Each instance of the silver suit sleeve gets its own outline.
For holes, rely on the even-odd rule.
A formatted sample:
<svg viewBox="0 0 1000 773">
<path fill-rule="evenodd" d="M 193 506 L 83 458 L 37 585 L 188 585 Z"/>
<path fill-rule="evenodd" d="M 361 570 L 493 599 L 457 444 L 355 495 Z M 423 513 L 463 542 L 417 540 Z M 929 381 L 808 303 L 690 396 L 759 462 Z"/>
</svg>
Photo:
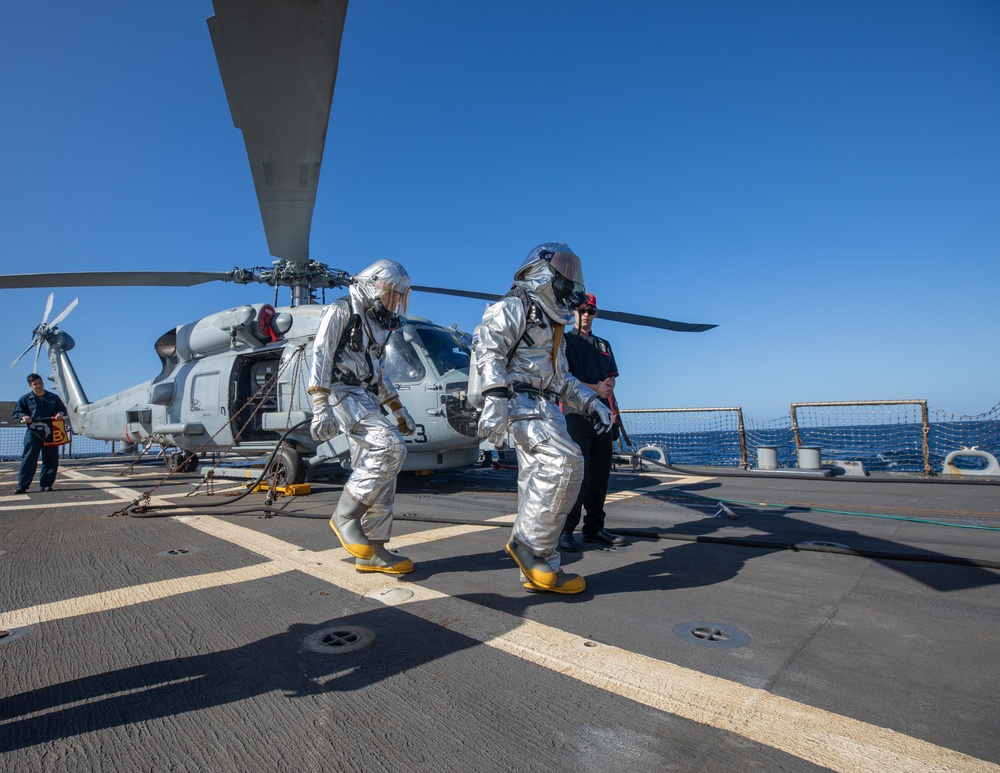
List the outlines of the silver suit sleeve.
<svg viewBox="0 0 1000 773">
<path fill-rule="evenodd" d="M 310 372 L 309 387 L 321 387 L 327 389 L 331 389 L 334 361 L 337 347 L 349 321 L 351 312 L 346 302 L 338 301 L 329 305 L 321 318 L 313 346 L 313 354 Z"/>
<path fill-rule="evenodd" d="M 481 329 L 477 363 L 482 379 L 484 391 L 491 388 L 508 386 L 507 361 L 512 350 L 525 331 L 526 321 L 523 304 L 518 298 L 506 297 L 489 307 L 484 314 Z"/>
</svg>

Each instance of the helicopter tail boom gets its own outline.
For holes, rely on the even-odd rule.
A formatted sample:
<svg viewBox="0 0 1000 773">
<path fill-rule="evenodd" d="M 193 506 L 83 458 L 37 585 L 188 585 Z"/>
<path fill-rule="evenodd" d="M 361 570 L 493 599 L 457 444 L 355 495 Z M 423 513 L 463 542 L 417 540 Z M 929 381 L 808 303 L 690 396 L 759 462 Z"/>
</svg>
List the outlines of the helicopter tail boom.
<svg viewBox="0 0 1000 773">
<path fill-rule="evenodd" d="M 68 356 L 67 351 L 73 347 L 74 341 L 69 334 L 59 330 L 54 330 L 45 337 L 53 377 L 57 388 L 67 407 L 71 424 L 75 432 L 85 432 L 84 427 L 80 426 L 82 417 L 90 403 Z"/>
</svg>

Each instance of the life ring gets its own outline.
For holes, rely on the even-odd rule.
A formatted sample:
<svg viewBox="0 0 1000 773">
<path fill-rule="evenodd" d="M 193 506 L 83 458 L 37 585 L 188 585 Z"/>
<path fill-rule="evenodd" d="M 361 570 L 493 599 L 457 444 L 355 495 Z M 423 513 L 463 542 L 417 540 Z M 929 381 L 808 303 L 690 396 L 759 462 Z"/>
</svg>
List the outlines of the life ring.
<svg viewBox="0 0 1000 773">
<path fill-rule="evenodd" d="M 1000 464 L 994 455 L 988 452 L 980 450 L 976 447 L 964 448 L 948 453 L 945 459 L 943 469 L 944 474 L 960 476 L 1000 476 Z M 974 457 L 986 460 L 986 466 L 982 469 L 961 469 L 954 466 L 954 460 L 958 457 Z"/>
</svg>

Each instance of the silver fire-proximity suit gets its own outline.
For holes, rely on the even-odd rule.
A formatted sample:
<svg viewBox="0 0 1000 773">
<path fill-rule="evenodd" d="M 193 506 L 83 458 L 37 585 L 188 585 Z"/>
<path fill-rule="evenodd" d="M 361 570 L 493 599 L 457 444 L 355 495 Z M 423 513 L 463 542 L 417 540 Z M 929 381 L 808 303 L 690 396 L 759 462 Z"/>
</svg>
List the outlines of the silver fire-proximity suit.
<svg viewBox="0 0 1000 773">
<path fill-rule="evenodd" d="M 346 549 L 356 557 L 358 570 L 398 573 L 412 570 L 412 563 L 384 550 L 384 543 L 390 539 L 397 477 L 407 454 L 401 433 L 412 434 L 416 425 L 400 402 L 397 390 L 383 370 L 385 346 L 392 329 L 398 325 L 398 314 L 405 313 L 409 290 L 409 277 L 401 265 L 392 260 L 380 260 L 353 277 L 348 297 L 330 304 L 323 315 L 314 342 L 308 391 L 313 399 L 314 411 L 311 433 L 320 442 L 343 432 L 350 446 L 352 471 L 330 524 Z M 386 406 L 392 415 L 384 415 L 380 406 Z"/>
<path fill-rule="evenodd" d="M 576 499 L 583 475 L 583 460 L 579 449 L 569 436 L 559 402 L 582 413 L 594 413 L 597 427 L 611 429 L 612 416 L 594 391 L 569 374 L 562 337 L 564 326 L 574 323 L 574 312 L 584 288 L 580 261 L 565 243 L 549 242 L 533 249 L 517 272 L 510 294 L 488 308 L 477 330 L 476 359 L 485 399 L 478 432 L 501 448 L 510 434 L 518 457 L 518 511 L 507 551 L 521 568 L 526 589 L 578 593 L 586 587 L 582 577 L 563 573 L 556 545 L 565 519 Z"/>
</svg>

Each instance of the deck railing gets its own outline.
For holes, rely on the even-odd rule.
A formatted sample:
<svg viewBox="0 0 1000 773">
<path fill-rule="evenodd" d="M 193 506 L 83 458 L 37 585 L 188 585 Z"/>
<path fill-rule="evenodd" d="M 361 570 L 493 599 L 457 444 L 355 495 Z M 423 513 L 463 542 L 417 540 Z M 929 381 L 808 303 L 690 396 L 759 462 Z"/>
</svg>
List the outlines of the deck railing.
<svg viewBox="0 0 1000 773">
<path fill-rule="evenodd" d="M 898 464 L 902 454 L 912 465 L 918 452 L 923 474 L 933 475 L 929 441 L 930 427 L 927 400 L 892 400 L 886 401 L 810 402 L 792 404 L 789 410 L 796 449 L 810 443 L 826 449 L 829 457 L 832 449 L 843 456 L 845 447 L 850 448 L 846 453 L 855 459 L 837 459 L 841 461 L 862 461 L 866 459 L 883 457 L 888 460 L 887 451 Z"/>
<path fill-rule="evenodd" d="M 926 400 L 890 400 L 793 403 L 787 417 L 761 422 L 745 416 L 740 407 L 710 408 L 622 409 L 624 425 L 633 443 L 632 451 L 644 445 L 657 445 L 667 452 L 674 464 L 744 467 L 756 466 L 759 447 L 775 447 L 779 467 L 790 468 L 797 465 L 796 450 L 803 446 L 820 446 L 824 460 L 859 462 L 870 472 L 916 472 L 931 476 L 942 471 L 948 452 L 974 447 L 1000 457 L 1000 404 L 984 414 L 971 416 L 930 409 Z M 963 457 L 955 462 L 976 470 L 977 459 Z"/>
<path fill-rule="evenodd" d="M 931 476 L 942 471 L 947 453 L 964 448 L 977 448 L 1000 458 L 1000 404 L 980 415 L 958 415 L 929 408 L 926 400 L 893 400 L 883 401 L 815 402 L 791 404 L 788 416 L 761 422 L 746 416 L 740 406 L 621 410 L 622 417 L 634 451 L 645 445 L 659 445 L 677 465 L 750 467 L 758 465 L 758 448 L 775 447 L 779 467 L 790 468 L 797 465 L 796 449 L 806 445 L 820 446 L 824 460 L 860 462 L 870 472 L 916 472 Z M 61 457 L 93 457 L 114 455 L 119 444 L 73 435 L 71 445 L 61 447 Z M 0 460 L 19 461 L 25 432 L 21 425 L 0 425 Z M 976 470 L 977 459 L 961 457 L 955 464 Z"/>
</svg>

